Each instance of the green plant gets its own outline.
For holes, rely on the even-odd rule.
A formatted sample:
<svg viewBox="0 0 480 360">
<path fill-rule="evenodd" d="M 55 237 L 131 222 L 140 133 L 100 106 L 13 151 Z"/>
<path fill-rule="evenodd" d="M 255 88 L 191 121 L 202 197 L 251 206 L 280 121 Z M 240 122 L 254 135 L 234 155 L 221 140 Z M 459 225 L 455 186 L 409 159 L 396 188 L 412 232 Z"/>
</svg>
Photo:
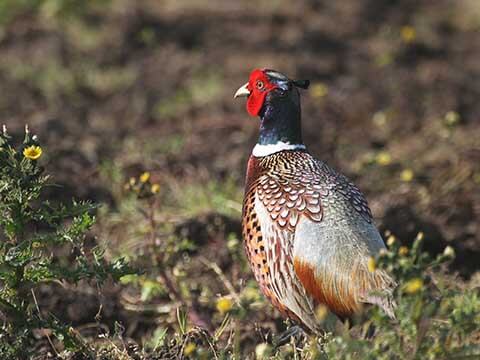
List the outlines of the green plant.
<svg viewBox="0 0 480 360">
<path fill-rule="evenodd" d="M 112 261 L 106 260 L 103 249 L 96 247 L 89 249 L 85 244 L 86 236 L 95 221 L 92 211 L 96 206 L 88 202 L 73 202 L 69 204 L 54 204 L 42 197 L 42 192 L 48 184 L 49 177 L 38 163 L 38 159 L 42 156 L 42 150 L 36 137 L 31 135 L 26 127 L 24 142 L 17 150 L 12 144 L 12 140 L 4 127 L 0 135 L 0 316 L 2 323 L 0 330 L 0 358 L 9 358 L 26 357 L 34 341 L 33 332 L 39 329 L 49 329 L 55 338 L 61 342 L 66 349 L 84 353 L 90 352 L 89 347 L 75 330 L 49 314 L 45 316 L 40 313 L 35 293 L 40 284 L 55 281 L 59 282 L 76 283 L 82 280 L 92 281 L 99 285 L 109 278 L 117 280 L 124 275 L 134 272 L 122 258 Z M 55 256 L 56 250 L 68 248 L 73 255 L 73 260 L 60 259 Z M 47 335 L 52 348 L 56 351 L 51 338 Z"/>
</svg>

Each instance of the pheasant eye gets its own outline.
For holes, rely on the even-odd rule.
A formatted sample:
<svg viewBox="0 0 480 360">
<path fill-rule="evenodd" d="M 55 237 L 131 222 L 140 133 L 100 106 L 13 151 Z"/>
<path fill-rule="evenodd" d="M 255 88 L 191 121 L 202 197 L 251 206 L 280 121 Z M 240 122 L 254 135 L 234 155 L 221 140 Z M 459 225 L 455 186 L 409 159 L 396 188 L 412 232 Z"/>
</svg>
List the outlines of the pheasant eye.
<svg viewBox="0 0 480 360">
<path fill-rule="evenodd" d="M 264 84 L 263 81 L 259 80 L 256 82 L 256 85 L 257 89 L 262 90 L 264 88 Z"/>
</svg>

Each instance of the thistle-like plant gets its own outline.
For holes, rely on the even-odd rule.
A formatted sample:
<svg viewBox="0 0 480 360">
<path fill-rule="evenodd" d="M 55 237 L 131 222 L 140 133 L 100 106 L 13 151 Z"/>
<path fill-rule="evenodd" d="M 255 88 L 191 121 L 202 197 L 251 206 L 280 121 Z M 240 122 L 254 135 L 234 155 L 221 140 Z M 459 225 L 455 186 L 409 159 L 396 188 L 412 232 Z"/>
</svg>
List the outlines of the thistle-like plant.
<svg viewBox="0 0 480 360">
<path fill-rule="evenodd" d="M 70 204 L 55 203 L 44 197 L 42 192 L 48 184 L 49 178 L 40 164 L 43 151 L 36 136 L 32 136 L 26 127 L 24 142 L 18 148 L 14 147 L 12 139 L 4 126 L 0 134 L 0 317 L 1 321 L 0 334 L 0 358 L 23 358 L 29 356 L 29 349 L 34 341 L 33 332 L 37 329 L 47 329 L 62 345 L 66 349 L 88 353 L 90 350 L 77 332 L 50 314 L 41 316 L 34 290 L 41 284 L 54 281 L 60 281 L 74 284 L 83 279 L 96 282 L 99 286 L 110 277 L 117 281 L 121 276 L 134 272 L 123 259 L 108 261 L 99 247 L 88 249 L 84 244 L 86 235 L 96 220 L 92 214 L 95 207 L 91 202 L 74 202 Z M 55 251 L 61 248 L 68 248 L 73 254 L 73 262 L 57 261 Z M 47 338 L 56 352 L 52 337 Z"/>
</svg>

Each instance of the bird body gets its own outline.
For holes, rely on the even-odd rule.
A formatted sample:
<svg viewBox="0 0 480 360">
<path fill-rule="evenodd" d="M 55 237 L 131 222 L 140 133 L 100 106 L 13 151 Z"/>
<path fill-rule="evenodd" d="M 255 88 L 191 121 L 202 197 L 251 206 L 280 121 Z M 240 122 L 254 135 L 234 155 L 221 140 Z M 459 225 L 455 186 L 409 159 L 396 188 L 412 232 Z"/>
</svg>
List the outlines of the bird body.
<svg viewBox="0 0 480 360">
<path fill-rule="evenodd" d="M 372 215 L 364 196 L 352 182 L 309 154 L 301 138 L 300 113 L 300 101 L 296 83 L 282 74 L 272 70 L 256 70 L 251 74 L 249 82 L 236 93 L 248 96 L 247 109 L 250 115 L 259 115 L 261 119 L 259 140 L 248 161 L 242 223 L 244 242 L 248 259 L 255 277 L 264 294 L 283 315 L 297 322 L 309 331 L 318 332 L 319 326 L 315 314 L 315 306 L 321 303 L 342 319 L 349 318 L 360 309 L 362 303 L 369 303 L 381 306 L 387 314 L 393 317 L 393 304 L 391 294 L 395 284 L 389 275 L 382 270 L 369 270 L 368 261 L 386 246 L 373 222 Z"/>
</svg>

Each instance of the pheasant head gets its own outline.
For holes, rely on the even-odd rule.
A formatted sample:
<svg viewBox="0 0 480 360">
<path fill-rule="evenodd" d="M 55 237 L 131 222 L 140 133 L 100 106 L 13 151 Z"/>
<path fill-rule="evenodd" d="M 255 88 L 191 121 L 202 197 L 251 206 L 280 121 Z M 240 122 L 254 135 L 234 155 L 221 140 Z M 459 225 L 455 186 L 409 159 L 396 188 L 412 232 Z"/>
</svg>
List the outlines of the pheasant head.
<svg viewBox="0 0 480 360">
<path fill-rule="evenodd" d="M 298 88 L 307 89 L 309 85 L 309 80 L 291 80 L 285 75 L 275 70 L 263 69 L 256 69 L 251 72 L 248 82 L 238 89 L 233 98 L 243 97 L 247 97 L 247 112 L 252 116 L 260 116 L 260 128 L 259 139 L 253 153 L 256 156 L 264 156 L 282 150 L 304 148 L 301 131 L 301 115 L 300 96 Z"/>
</svg>

